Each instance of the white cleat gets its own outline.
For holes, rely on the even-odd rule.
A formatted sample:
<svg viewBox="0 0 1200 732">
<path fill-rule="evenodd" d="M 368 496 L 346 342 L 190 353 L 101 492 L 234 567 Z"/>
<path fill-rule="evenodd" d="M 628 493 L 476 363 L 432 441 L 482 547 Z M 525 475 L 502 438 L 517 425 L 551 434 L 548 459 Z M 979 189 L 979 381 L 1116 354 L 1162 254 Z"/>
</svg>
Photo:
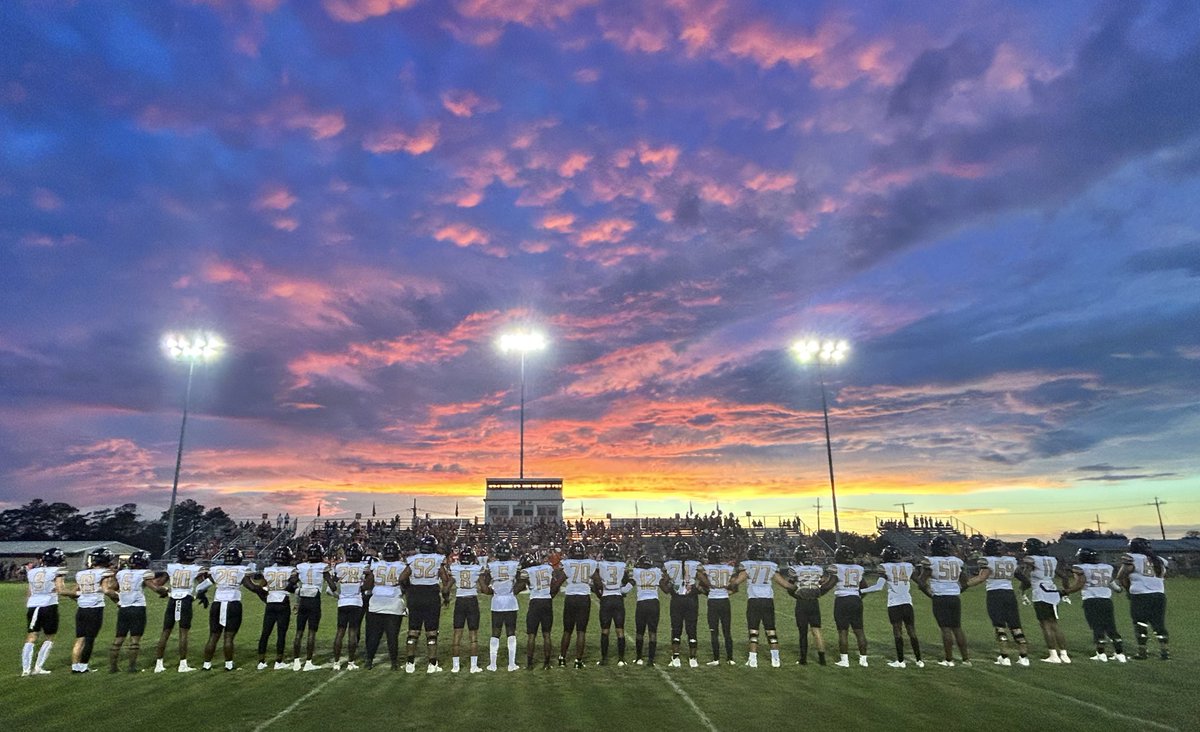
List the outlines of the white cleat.
<svg viewBox="0 0 1200 732">
<path fill-rule="evenodd" d="M 259 662 L 256 667 L 256 670 L 260 670 L 258 671 L 264 670 L 268 668 L 268 664 L 265 662 Z"/>
<path fill-rule="evenodd" d="M 21 678 L 27 677 L 31 675 L 31 670 L 23 669 L 21 673 Z"/>
<path fill-rule="evenodd" d="M 486 670 L 490 672 L 494 672 L 497 671 L 497 666 L 494 664 L 488 664 L 490 665 L 486 666 Z"/>
<path fill-rule="evenodd" d="M 1065 651 L 1060 651 L 1059 655 L 1060 659 L 1063 664 L 1068 664 L 1073 663 Z"/>
<path fill-rule="evenodd" d="M 301 670 L 304 671 L 313 671 L 320 670 L 322 666 L 314 663 L 310 660 L 306 660 Z"/>
<path fill-rule="evenodd" d="M 342 662 L 339 660 L 335 660 L 332 664 L 332 669 L 335 671 L 342 671 Z"/>
<path fill-rule="evenodd" d="M 1114 660 L 1120 663 L 1126 663 L 1127 661 L 1125 654 L 1121 653 L 1117 653 L 1114 657 Z"/>
<path fill-rule="evenodd" d="M 405 667 L 405 672 L 410 674 L 415 672 L 415 662 L 406 662 Z"/>
<path fill-rule="evenodd" d="M 165 667 L 160 665 L 158 666 L 157 666 L 153 669 L 153 673 L 161 673 L 165 672 Z"/>
<path fill-rule="evenodd" d="M 352 661 L 346 663 L 345 669 L 348 671 L 360 669 L 359 668 L 358 664 Z"/>
<path fill-rule="evenodd" d="M 1028 657 L 1019 657 L 1017 661 L 1017 665 L 1024 667 L 1030 667 L 1030 661 Z"/>
<path fill-rule="evenodd" d="M 1057 664 L 1061 664 L 1062 662 L 1058 656 L 1054 655 L 1040 660 L 1045 663 Z"/>
<path fill-rule="evenodd" d="M 897 660 L 888 662 L 887 666 L 894 668 L 906 668 L 906 662 L 904 661 Z"/>
<path fill-rule="evenodd" d="M 635 660 L 634 664 L 640 666 L 644 665 L 644 663 L 643 659 L 640 658 Z"/>
<path fill-rule="evenodd" d="M 698 660 L 694 658 L 690 658 L 689 661 L 689 667 L 692 668 L 698 668 L 699 664 Z"/>
<path fill-rule="evenodd" d="M 1012 664 L 1011 659 L 1007 657 L 1001 656 L 994 662 L 994 665 L 1006 667 L 1010 667 Z"/>
<path fill-rule="evenodd" d="M 713 660 L 704 664 L 707 666 L 719 666 L 721 661 L 717 660 Z"/>
<path fill-rule="evenodd" d="M 849 668 L 850 664 L 848 659 L 844 660 L 840 660 L 834 663 L 833 665 L 844 668 Z"/>
<path fill-rule="evenodd" d="M 618 660 L 617 665 L 619 667 L 626 667 L 627 663 L 623 660 Z"/>
<path fill-rule="evenodd" d="M 51 671 L 40 667 L 35 667 L 32 671 L 32 675 L 48 675 L 52 673 Z"/>
<path fill-rule="evenodd" d="M 780 660 L 776 658 L 772 658 L 771 661 L 771 667 L 776 668 L 780 668 L 781 664 Z"/>
<path fill-rule="evenodd" d="M 451 670 L 451 674 L 452 673 L 456 674 L 460 672 L 460 668 L 452 666 Z"/>
<path fill-rule="evenodd" d="M 868 667 L 868 661 L 866 656 L 858 656 L 858 662 L 860 667 Z"/>
<path fill-rule="evenodd" d="M 198 670 L 184 662 L 181 662 L 178 668 L 178 673 L 189 673 Z"/>
<path fill-rule="evenodd" d="M 917 668 L 924 668 L 926 663 L 922 660 L 917 660 L 916 659 L 915 664 Z"/>
<path fill-rule="evenodd" d="M 736 662 L 732 659 L 727 659 L 727 664 L 731 666 L 736 666 Z"/>
<path fill-rule="evenodd" d="M 284 662 L 280 661 L 275 663 L 272 670 L 288 670 L 291 668 L 291 664 Z"/>
<path fill-rule="evenodd" d="M 669 662 L 668 666 L 674 668 L 681 668 L 681 663 L 679 657 L 675 657 Z"/>
<path fill-rule="evenodd" d="M 947 667 L 955 667 L 955 662 L 951 660 L 943 660 L 938 662 L 940 666 Z"/>
<path fill-rule="evenodd" d="M 1108 662 L 1108 656 L 1102 653 L 1098 653 L 1094 655 L 1088 660 L 1103 662 Z"/>
<path fill-rule="evenodd" d="M 483 673 L 483 669 L 478 666 L 472 666 L 469 671 L 470 675 L 471 674 Z"/>
<path fill-rule="evenodd" d="M 757 668 L 758 666 L 757 657 L 750 657 L 747 661 L 745 665 L 750 668 Z"/>
<path fill-rule="evenodd" d="M 514 663 L 507 666 L 507 671 L 512 672 L 519 671 L 521 667 L 517 664 Z"/>
<path fill-rule="evenodd" d="M 427 674 L 431 674 L 438 673 L 442 672 L 443 669 L 439 665 L 435 664 L 429 664 L 427 667 Z"/>
<path fill-rule="evenodd" d="M 297 658 L 292 661 L 291 665 L 291 669 L 298 672 L 302 670 L 302 663 L 300 659 Z"/>
</svg>

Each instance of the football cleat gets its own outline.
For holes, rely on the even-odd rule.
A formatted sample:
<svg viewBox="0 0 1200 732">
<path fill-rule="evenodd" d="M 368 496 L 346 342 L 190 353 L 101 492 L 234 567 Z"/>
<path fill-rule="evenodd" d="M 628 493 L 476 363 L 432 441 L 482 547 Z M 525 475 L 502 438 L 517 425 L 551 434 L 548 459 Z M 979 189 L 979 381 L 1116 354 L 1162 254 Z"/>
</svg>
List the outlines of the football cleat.
<svg viewBox="0 0 1200 732">
<path fill-rule="evenodd" d="M 178 673 L 187 673 L 192 672 L 197 670 L 189 665 L 188 665 L 186 661 L 181 661 L 178 668 Z"/>
<path fill-rule="evenodd" d="M 1042 662 L 1054 664 L 1061 664 L 1062 662 L 1057 655 L 1053 655 L 1046 658 L 1042 659 L 1041 658 Z"/>
<path fill-rule="evenodd" d="M 781 665 L 780 660 L 777 658 L 772 658 L 771 661 L 771 666 L 774 668 L 779 668 Z"/>
<path fill-rule="evenodd" d="M 906 668 L 906 661 L 896 660 L 888 662 L 887 666 L 894 668 Z"/>
<path fill-rule="evenodd" d="M 969 660 L 965 659 L 961 661 L 959 665 L 963 667 L 972 667 L 973 663 Z"/>
<path fill-rule="evenodd" d="M 306 660 L 302 669 L 304 671 L 312 671 L 321 670 L 322 666 L 314 663 L 310 660 Z"/>
<path fill-rule="evenodd" d="M 868 667 L 868 661 L 866 656 L 858 656 L 859 667 Z"/>
<path fill-rule="evenodd" d="M 1127 659 L 1124 653 L 1117 653 L 1114 657 L 1115 660 L 1120 663 L 1126 663 Z"/>
<path fill-rule="evenodd" d="M 342 671 L 342 662 L 339 660 L 335 660 L 332 664 L 332 669 L 335 671 Z"/>
<path fill-rule="evenodd" d="M 510 663 L 507 667 L 508 672 L 512 672 L 520 670 L 520 665 L 515 663 Z"/>
<path fill-rule="evenodd" d="M 441 672 L 443 669 L 437 664 L 429 664 L 427 667 L 427 674 L 432 674 Z"/>
<path fill-rule="evenodd" d="M 268 664 L 265 662 L 259 662 L 256 667 L 256 669 L 260 671 L 268 668 Z"/>
<path fill-rule="evenodd" d="M 1030 667 L 1030 661 L 1028 657 L 1020 657 L 1017 661 L 1017 665 L 1024 667 Z"/>
<path fill-rule="evenodd" d="M 627 663 L 623 660 L 618 660 L 617 664 L 615 664 L 619 667 L 623 667 L 627 666 Z"/>
<path fill-rule="evenodd" d="M 350 671 L 359 669 L 359 665 L 352 661 L 348 661 L 345 666 L 345 670 Z"/>
<path fill-rule="evenodd" d="M 694 658 L 690 658 L 688 663 L 690 668 L 698 668 L 699 666 L 698 660 Z"/>
<path fill-rule="evenodd" d="M 640 666 L 644 665 L 644 663 L 643 659 L 639 658 L 637 659 L 636 659 L 634 663 L 635 665 Z"/>
<path fill-rule="evenodd" d="M 474 666 L 469 669 L 469 673 L 473 674 L 482 673 L 483 669 L 478 666 Z"/>
<path fill-rule="evenodd" d="M 577 658 L 574 662 L 574 669 L 584 669 L 584 664 L 582 659 Z"/>
<path fill-rule="evenodd" d="M 301 671 L 302 667 L 301 659 L 297 658 L 292 660 L 291 669 L 294 671 Z"/>
<path fill-rule="evenodd" d="M 1063 664 L 1069 664 L 1072 662 L 1068 655 L 1066 651 L 1060 651 L 1059 654 L 1060 659 Z"/>
<path fill-rule="evenodd" d="M 273 670 L 286 670 L 290 669 L 291 665 L 285 662 L 279 661 L 274 664 Z"/>
<path fill-rule="evenodd" d="M 675 657 L 669 662 L 668 666 L 674 668 L 681 668 L 681 663 L 679 657 Z"/>
<path fill-rule="evenodd" d="M 1102 653 L 1098 653 L 1089 658 L 1090 660 L 1102 662 L 1108 662 L 1108 656 Z"/>
<path fill-rule="evenodd" d="M 850 664 L 848 658 L 847 659 L 843 659 L 836 662 L 833 665 L 844 668 L 849 668 Z"/>
<path fill-rule="evenodd" d="M 707 666 L 718 666 L 720 665 L 720 661 L 715 659 L 711 661 L 706 663 Z"/>
<path fill-rule="evenodd" d="M 750 656 L 747 661 L 745 665 L 751 668 L 757 668 L 758 664 L 756 656 Z"/>
<path fill-rule="evenodd" d="M 415 672 L 415 662 L 406 662 L 405 667 L 405 672 L 410 674 Z"/>
<path fill-rule="evenodd" d="M 727 659 L 727 664 L 731 666 L 735 666 L 736 662 L 732 659 Z"/>
<path fill-rule="evenodd" d="M 947 667 L 955 667 L 955 662 L 951 660 L 943 660 L 938 662 L 940 666 Z"/>
<path fill-rule="evenodd" d="M 490 665 L 486 666 L 486 670 L 490 672 L 494 672 L 497 671 L 497 666 L 493 664 L 488 664 Z"/>
<path fill-rule="evenodd" d="M 1007 667 L 1012 665 L 1011 659 L 1005 656 L 999 656 L 994 663 L 994 665 Z"/>
<path fill-rule="evenodd" d="M 926 663 L 922 660 L 917 660 L 914 662 L 917 668 L 924 668 Z"/>
<path fill-rule="evenodd" d="M 51 671 L 40 667 L 35 667 L 30 674 L 35 675 L 47 675 L 52 673 Z"/>
</svg>

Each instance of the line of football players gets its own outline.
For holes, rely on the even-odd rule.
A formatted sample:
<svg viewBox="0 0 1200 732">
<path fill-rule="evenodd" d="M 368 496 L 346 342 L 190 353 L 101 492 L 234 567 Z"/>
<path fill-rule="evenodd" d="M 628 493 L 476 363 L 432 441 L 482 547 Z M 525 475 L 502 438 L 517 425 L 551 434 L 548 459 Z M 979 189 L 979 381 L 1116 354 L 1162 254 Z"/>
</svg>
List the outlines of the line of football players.
<svg viewBox="0 0 1200 732">
<path fill-rule="evenodd" d="M 1016 583 L 1030 591 L 1019 596 L 1034 609 L 1052 664 L 1070 663 L 1057 607 L 1079 592 L 1095 646 L 1094 661 L 1126 661 L 1112 601 L 1113 592 L 1128 591 L 1139 659 L 1146 657 L 1150 634 L 1157 638 L 1161 658 L 1168 658 L 1164 584 L 1166 564 L 1145 539 L 1133 539 L 1119 569 L 1102 562 L 1094 550 L 1081 549 L 1070 568 L 1061 567 L 1039 539 L 1026 540 L 1020 560 L 995 538 L 985 542 L 976 573 L 971 573 L 947 536 L 934 537 L 928 558 L 907 562 L 895 547 L 886 547 L 876 568 L 862 566 L 847 546 L 836 549 L 832 564 L 820 565 L 802 544 L 785 566 L 768 559 L 762 544 L 752 544 L 741 562 L 731 563 L 719 545 L 705 548 L 702 559 L 691 544 L 681 540 L 661 567 L 644 554 L 628 565 L 615 542 L 604 544 L 597 560 L 580 541 L 570 544 L 564 556 L 526 554 L 517 559 L 508 541 L 497 542 L 488 558 L 465 546 L 453 556 L 440 552 L 435 537 L 425 535 L 407 558 L 398 543 L 388 540 L 374 557 L 356 543 L 345 547 L 341 561 L 329 561 L 321 544 L 309 544 L 301 562 L 287 546 L 275 551 L 271 565 L 254 572 L 237 548 L 226 549 L 209 567 L 199 563 L 194 546 L 185 545 L 163 573 L 150 572 L 150 555 L 138 551 L 118 570 L 108 549 L 96 549 L 68 590 L 62 551 L 46 549 L 39 566 L 28 570 L 27 635 L 22 651 L 22 675 L 49 674 L 45 666 L 59 626 L 58 599 L 65 596 L 76 601 L 72 672 L 87 673 L 107 598 L 118 606 L 116 633 L 109 654 L 109 670 L 117 672 L 123 652 L 135 672 L 146 623 L 146 589 L 167 598 L 153 671 L 162 673 L 169 639 L 178 625 L 178 672 L 189 672 L 188 641 L 195 603 L 208 610 L 209 630 L 201 669 L 211 669 L 218 644 L 222 646 L 225 669 L 234 670 L 235 638 L 241 627 L 243 589 L 265 602 L 257 669 L 317 670 L 315 641 L 322 614 L 322 592 L 335 596 L 337 607 L 332 668 L 358 669 L 360 632 L 365 618 L 364 664 L 370 669 L 384 640 L 392 670 L 400 667 L 400 630 L 407 615 L 404 670 L 414 673 L 423 634 L 426 673 L 440 673 L 438 645 L 442 608 L 453 602 L 451 672 L 460 672 L 460 649 L 465 631 L 472 674 L 482 672 L 478 656 L 479 594 L 491 596 L 491 632 L 486 670 L 497 671 L 502 638 L 507 647 L 507 670 L 517 671 L 517 594 L 528 590 L 525 667 L 532 669 L 540 634 L 544 669 L 553 666 L 553 597 L 564 593 L 557 664 L 566 667 L 574 639 L 573 666 L 584 667 L 593 594 L 599 599 L 601 666 L 611 661 L 610 631 L 616 630 L 616 666 L 626 666 L 626 594 L 635 593 L 635 665 L 656 664 L 661 594 L 668 597 L 672 668 L 686 664 L 697 668 L 699 597 L 705 595 L 713 666 L 734 662 L 730 595 L 746 587 L 747 666 L 757 667 L 760 640 L 766 641 L 771 666 L 781 666 L 774 602 L 776 584 L 795 599 L 794 615 L 799 634 L 799 665 L 807 664 L 811 641 L 821 665 L 826 663 L 819 598 L 832 591 L 840 667 L 849 667 L 849 635 L 855 634 L 858 665 L 868 666 L 862 596 L 885 590 L 896 653 L 891 667 L 906 667 L 905 635 L 917 667 L 925 666 L 916 634 L 911 585 L 928 595 L 941 634 L 943 667 L 971 661 L 961 623 L 961 592 L 983 583 L 997 643 L 996 665 L 1029 666 L 1028 645 L 1021 623 Z M 295 632 L 289 662 L 286 638 L 294 616 Z M 273 665 L 266 660 L 271 636 L 275 636 Z"/>
</svg>

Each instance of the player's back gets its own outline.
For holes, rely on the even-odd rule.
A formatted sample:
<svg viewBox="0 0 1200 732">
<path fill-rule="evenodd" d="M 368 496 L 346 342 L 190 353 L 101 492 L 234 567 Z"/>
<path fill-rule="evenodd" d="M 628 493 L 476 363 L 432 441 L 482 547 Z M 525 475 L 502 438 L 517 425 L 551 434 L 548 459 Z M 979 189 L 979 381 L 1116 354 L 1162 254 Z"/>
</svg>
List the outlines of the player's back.
<svg viewBox="0 0 1200 732">
<path fill-rule="evenodd" d="M 1110 585 L 1114 576 L 1114 569 L 1111 565 L 1104 563 L 1079 563 L 1072 567 L 1080 573 L 1085 581 L 1081 593 L 1083 599 L 1106 599 L 1112 597 L 1112 589 Z"/>
<path fill-rule="evenodd" d="M 728 587 L 734 575 L 734 567 L 728 564 L 720 563 L 702 565 L 709 584 L 708 599 L 726 599 L 730 596 Z"/>
<path fill-rule="evenodd" d="M 29 569 L 27 573 L 27 582 L 29 590 L 29 595 L 27 601 L 27 607 L 45 607 L 58 604 L 57 579 L 66 575 L 65 568 L 58 566 L 43 566 Z"/>
<path fill-rule="evenodd" d="M 271 565 L 263 570 L 262 575 L 268 593 L 267 602 L 272 603 L 282 602 L 289 597 L 288 585 L 295 572 L 295 568 L 287 565 Z"/>
<path fill-rule="evenodd" d="M 1013 556 L 987 556 L 982 559 L 981 568 L 986 568 L 989 573 L 985 583 L 985 590 L 990 591 L 1000 591 L 1005 590 L 1012 591 L 1013 583 L 1019 564 Z"/>
<path fill-rule="evenodd" d="M 596 560 L 588 558 L 581 559 L 563 559 L 561 563 L 566 579 L 564 589 L 564 594 L 571 596 L 588 595 L 591 591 L 591 582 L 597 568 Z"/>
<path fill-rule="evenodd" d="M 417 553 L 408 558 L 408 564 L 411 570 L 409 580 L 413 586 L 431 586 L 440 584 L 440 570 L 446 559 L 445 555 L 438 553 Z"/>
<path fill-rule="evenodd" d="M 548 564 L 541 564 L 530 567 L 525 570 L 527 578 L 530 599 L 551 599 L 554 568 Z"/>
<path fill-rule="evenodd" d="M 145 580 L 153 578 L 153 573 L 147 570 L 127 568 L 118 571 L 115 575 L 119 600 L 118 601 L 119 607 L 143 607 L 147 604 L 143 588 Z"/>
<path fill-rule="evenodd" d="M 746 560 L 741 563 L 741 569 L 747 574 L 747 597 L 755 599 L 769 599 L 774 597 L 773 586 L 774 576 L 778 570 L 778 566 L 776 562 L 765 560 Z"/>
<path fill-rule="evenodd" d="M 914 569 L 913 563 L 905 562 L 885 562 L 878 565 L 886 584 L 888 595 L 888 607 L 912 604 L 911 586 L 910 582 Z"/>
<path fill-rule="evenodd" d="M 695 586 L 697 573 L 701 563 L 696 560 L 675 560 L 664 561 L 663 570 L 669 578 L 676 594 L 686 594 Z"/>
<path fill-rule="evenodd" d="M 926 559 L 925 563 L 929 573 L 929 592 L 935 596 L 950 596 L 962 594 L 959 582 L 963 566 L 963 560 L 956 556 L 931 556 Z"/>
<path fill-rule="evenodd" d="M 298 594 L 302 597 L 319 597 L 324 580 L 324 574 L 329 568 L 326 562 L 303 562 L 295 566 L 299 583 Z"/>
<path fill-rule="evenodd" d="M 334 575 L 338 582 L 337 593 L 339 606 L 359 606 L 363 605 L 362 596 L 362 585 L 367 567 L 366 562 L 341 562 L 334 567 Z"/>
<path fill-rule="evenodd" d="M 1155 565 L 1153 558 L 1143 554 L 1131 552 L 1123 556 L 1123 562 L 1132 569 L 1129 574 L 1129 593 L 1137 594 L 1164 593 L 1165 585 L 1163 576 L 1165 572 L 1165 560 L 1159 560 L 1163 562 L 1164 571 L 1160 573 Z"/>
<path fill-rule="evenodd" d="M 216 565 L 209 570 L 215 587 L 214 600 L 218 602 L 227 602 L 240 601 L 242 596 L 241 591 L 241 584 L 249 570 L 245 565 Z"/>
<path fill-rule="evenodd" d="M 487 571 L 490 577 L 490 587 L 493 593 L 491 604 L 492 611 L 499 612 L 510 612 L 518 609 L 518 603 L 513 591 L 519 571 L 519 563 L 515 560 L 493 560 L 487 564 Z"/>
<path fill-rule="evenodd" d="M 483 569 L 480 565 L 473 563 L 467 564 L 455 563 L 450 566 L 449 571 L 456 585 L 455 597 L 477 597 L 477 584 Z"/>
<path fill-rule="evenodd" d="M 632 569 L 632 576 L 637 590 L 636 601 L 651 600 L 657 600 L 659 588 L 662 581 L 663 573 L 662 569 L 657 567 L 644 568 L 636 567 Z"/>
<path fill-rule="evenodd" d="M 864 568 L 858 564 L 849 564 L 835 563 L 828 568 L 827 572 L 835 577 L 834 593 L 835 597 L 857 597 L 861 595 L 860 585 L 864 574 Z"/>
</svg>

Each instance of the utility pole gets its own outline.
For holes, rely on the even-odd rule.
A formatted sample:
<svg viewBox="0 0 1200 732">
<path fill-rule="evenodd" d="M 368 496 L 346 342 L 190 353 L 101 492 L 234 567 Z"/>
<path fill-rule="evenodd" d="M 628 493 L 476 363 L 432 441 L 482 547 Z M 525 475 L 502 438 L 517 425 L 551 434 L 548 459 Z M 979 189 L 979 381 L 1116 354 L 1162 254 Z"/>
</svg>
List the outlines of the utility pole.
<svg viewBox="0 0 1200 732">
<path fill-rule="evenodd" d="M 912 502 L 903 502 L 894 504 L 894 505 L 902 507 L 903 519 L 906 525 L 908 521 L 907 505 L 912 505 Z"/>
<path fill-rule="evenodd" d="M 814 506 L 817 512 L 817 532 L 819 533 L 821 530 L 821 508 L 820 497 L 818 497 L 815 506 Z"/>
<path fill-rule="evenodd" d="M 1097 535 L 1101 533 L 1101 525 L 1108 522 L 1102 522 L 1099 518 L 1098 514 L 1096 514 L 1095 522 L 1096 526 Z"/>
<path fill-rule="evenodd" d="M 1152 504 L 1146 504 L 1149 505 L 1154 505 L 1156 508 L 1158 520 L 1160 527 L 1160 534 L 1162 539 L 1166 540 L 1165 530 L 1161 513 L 1161 505 L 1166 505 L 1165 503 L 1161 502 L 1156 495 Z"/>
</svg>

